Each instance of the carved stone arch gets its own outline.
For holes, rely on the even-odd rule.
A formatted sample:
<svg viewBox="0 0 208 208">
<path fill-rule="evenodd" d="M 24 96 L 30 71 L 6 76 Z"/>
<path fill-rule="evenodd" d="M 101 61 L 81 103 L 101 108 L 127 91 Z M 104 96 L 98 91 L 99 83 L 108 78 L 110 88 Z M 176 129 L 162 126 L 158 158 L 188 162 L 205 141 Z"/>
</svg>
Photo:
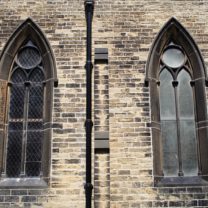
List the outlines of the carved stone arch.
<svg viewBox="0 0 208 208">
<path fill-rule="evenodd" d="M 15 58 L 18 52 L 28 41 L 32 41 L 38 49 L 41 57 L 41 64 L 44 70 L 45 79 L 43 83 L 44 83 L 43 114 L 43 135 L 42 158 L 42 169 L 41 176 L 38 180 L 33 182 L 28 179 L 21 182 L 23 186 L 45 186 L 49 180 L 50 166 L 51 142 L 52 115 L 53 99 L 53 87 L 58 85 L 57 78 L 57 74 L 54 56 L 51 48 L 49 43 L 47 39 L 37 24 L 35 24 L 31 18 L 28 18 L 19 26 L 11 36 L 5 45 L 2 51 L 0 58 L 0 92 L 3 96 L 0 96 L 0 109 L 5 109 L 0 112 L 0 137 L 4 138 L 0 142 L 0 168 L 2 176 L 0 183 L 0 187 L 6 187 L 15 185 L 17 181 L 13 181 L 4 179 L 5 167 L 5 158 L 7 123 L 7 118 L 9 95 L 7 99 L 7 95 L 10 87 L 10 77 L 14 63 Z"/>
<path fill-rule="evenodd" d="M 182 48 L 189 62 L 190 67 L 189 71 L 192 78 L 191 84 L 193 88 L 195 111 L 195 122 L 197 131 L 199 167 L 199 177 L 203 176 L 203 178 L 206 178 L 208 174 L 208 130 L 207 111 L 206 106 L 205 85 L 205 81 L 207 77 L 206 71 L 203 59 L 199 49 L 191 36 L 188 32 L 175 18 L 171 18 L 164 26 L 158 34 L 155 39 L 151 48 L 146 66 L 146 75 L 145 80 L 148 84 L 150 88 L 151 112 L 152 142 L 153 141 L 154 166 L 153 169 L 156 183 L 164 179 L 163 174 L 162 138 L 161 133 L 160 109 L 159 90 L 159 77 L 161 69 L 160 65 L 161 57 L 163 53 L 165 48 L 172 42 L 173 42 Z M 189 184 L 188 183 L 184 176 L 184 184 Z M 201 180 L 196 179 L 199 181 L 196 183 L 201 183 Z"/>
<path fill-rule="evenodd" d="M 9 70 L 11 66 L 13 63 L 13 59 L 15 56 L 18 50 L 24 43 L 25 42 L 30 39 L 31 40 L 35 43 L 40 51 L 41 55 L 43 59 L 43 65 L 46 71 L 46 80 L 50 80 L 52 79 L 55 83 L 56 86 L 57 84 L 57 73 L 56 69 L 55 60 L 52 50 L 48 41 L 46 37 L 37 24 L 35 24 L 33 20 L 30 18 L 28 18 L 19 26 L 9 39 L 3 49 L 0 58 L 0 79 L 7 80 L 8 80 Z"/>
<path fill-rule="evenodd" d="M 193 75 L 195 79 L 205 78 L 207 77 L 206 70 L 202 56 L 198 47 L 194 40 L 187 30 L 174 18 L 171 18 L 163 27 L 158 34 L 155 39 L 150 50 L 146 66 L 146 80 L 153 79 L 158 79 L 158 66 L 160 58 L 160 56 L 164 48 L 171 40 L 182 47 L 185 52 L 187 56 L 190 60 L 193 71 Z"/>
</svg>

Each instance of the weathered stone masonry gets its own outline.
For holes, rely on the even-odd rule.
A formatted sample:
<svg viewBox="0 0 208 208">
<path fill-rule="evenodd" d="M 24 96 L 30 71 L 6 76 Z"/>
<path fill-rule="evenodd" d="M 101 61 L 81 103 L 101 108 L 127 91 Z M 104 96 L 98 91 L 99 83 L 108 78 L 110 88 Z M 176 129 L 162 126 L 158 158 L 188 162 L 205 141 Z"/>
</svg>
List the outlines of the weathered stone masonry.
<svg viewBox="0 0 208 208">
<path fill-rule="evenodd" d="M 150 124 L 151 120 L 149 88 L 144 85 L 145 71 L 146 62 L 154 39 L 162 27 L 171 17 L 175 17 L 188 31 L 193 37 L 202 53 L 207 68 L 208 64 L 208 1 L 201 0 L 95 0 L 95 8 L 93 20 L 93 48 L 108 48 L 109 56 L 108 64 L 95 64 L 94 69 L 94 134 L 105 131 L 109 132 L 109 150 L 93 151 L 94 165 L 94 208 L 133 208 L 156 207 L 208 207 L 208 186 L 183 186 L 155 188 L 153 182 L 153 159 L 151 129 Z M 58 87 L 54 88 L 53 107 L 53 121 L 50 178 L 48 189 L 0 189 L 0 207 L 7 207 L 85 208 L 85 198 L 83 186 L 85 181 L 85 131 L 84 127 L 85 115 L 85 42 L 86 30 L 83 0 L 17 0 L 0 1 L 0 46 L 1 50 L 9 38 L 19 25 L 29 17 L 38 24 L 48 40 L 54 53 L 59 83 Z"/>
</svg>

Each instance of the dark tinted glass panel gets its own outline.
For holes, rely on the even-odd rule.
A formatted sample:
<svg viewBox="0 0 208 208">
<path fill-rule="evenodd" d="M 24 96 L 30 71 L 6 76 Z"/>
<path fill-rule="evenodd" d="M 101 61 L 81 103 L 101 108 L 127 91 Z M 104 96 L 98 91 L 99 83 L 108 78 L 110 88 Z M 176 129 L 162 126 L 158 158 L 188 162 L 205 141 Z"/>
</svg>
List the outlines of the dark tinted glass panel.
<svg viewBox="0 0 208 208">
<path fill-rule="evenodd" d="M 41 130 L 43 127 L 43 122 L 28 122 L 28 129 L 31 130 Z"/>
<path fill-rule="evenodd" d="M 25 163 L 26 176 L 39 176 L 40 174 L 42 152 L 43 126 L 43 104 L 44 88 L 43 86 L 44 74 L 42 70 L 38 65 L 41 64 L 41 57 L 38 49 L 34 45 L 30 40 L 26 45 L 20 49 L 15 60 L 15 66 L 16 68 L 11 77 L 12 84 L 10 92 L 10 104 L 9 115 L 8 138 L 7 153 L 6 170 L 8 177 L 20 177 L 21 167 Z M 30 85 L 25 85 L 25 81 L 30 81 Z M 21 158 L 24 153 L 25 157 L 25 161 L 20 161 L 24 159 Z M 26 147 L 26 149 L 22 150 L 22 146 Z M 25 142 L 24 146 L 22 142 Z M 16 67 L 17 64 L 19 68 Z"/>
<path fill-rule="evenodd" d="M 43 135 L 43 131 L 29 131 L 27 132 L 28 138 L 26 156 L 26 175 L 29 176 L 39 176 L 40 172 L 41 162 L 42 152 L 41 154 L 42 148 L 42 143 Z"/>
<path fill-rule="evenodd" d="M 22 72 L 24 71 L 20 69 L 16 69 L 13 73 L 11 79 L 12 82 L 15 83 L 22 83 L 26 81 L 26 77 L 24 72 Z"/>
<path fill-rule="evenodd" d="M 13 85 L 11 89 L 10 102 L 10 106 L 9 117 L 12 118 L 23 118 L 24 108 L 25 91 L 25 90 L 24 86 L 20 85 Z"/>
<path fill-rule="evenodd" d="M 28 139 L 28 143 L 42 143 L 43 131 L 29 131 L 28 129 L 27 133 Z"/>
<path fill-rule="evenodd" d="M 26 176 L 31 177 L 40 176 L 41 164 L 40 162 L 26 162 Z"/>
<path fill-rule="evenodd" d="M 160 77 L 160 112 L 161 120 L 175 120 L 176 118 L 176 113 L 175 100 L 174 89 L 172 83 L 173 79 L 171 74 L 170 73 L 167 69 L 165 69 L 161 72 Z"/>
<path fill-rule="evenodd" d="M 9 127 L 8 125 L 9 129 L 9 132 L 14 131 L 22 131 L 23 127 L 23 123 L 21 122 L 9 122 Z"/>
<path fill-rule="evenodd" d="M 22 144 L 22 129 L 19 129 L 19 131 L 9 131 L 8 134 L 7 154 L 6 175 L 7 174 L 8 177 L 18 177 L 20 174 L 21 162 Z M 18 123 L 17 125 L 19 125 Z M 14 127 L 14 124 L 13 125 Z"/>
<path fill-rule="evenodd" d="M 35 68 L 32 72 L 29 78 L 31 80 L 29 81 L 36 82 L 42 82 L 44 79 L 44 75 L 41 69 L 39 68 Z"/>
<path fill-rule="evenodd" d="M 29 104 L 29 108 L 28 117 L 31 118 L 42 118 L 43 114 L 43 86 L 41 85 L 33 85 L 30 89 Z"/>
<path fill-rule="evenodd" d="M 165 176 L 178 176 L 178 153 L 177 134 L 177 128 L 176 121 L 172 121 L 168 120 L 169 121 L 163 121 L 161 122 L 162 134 L 163 152 L 163 171 Z"/>
<path fill-rule="evenodd" d="M 40 161 L 41 159 L 41 143 L 37 143 L 29 142 L 27 144 L 27 162 L 32 161 Z"/>
</svg>

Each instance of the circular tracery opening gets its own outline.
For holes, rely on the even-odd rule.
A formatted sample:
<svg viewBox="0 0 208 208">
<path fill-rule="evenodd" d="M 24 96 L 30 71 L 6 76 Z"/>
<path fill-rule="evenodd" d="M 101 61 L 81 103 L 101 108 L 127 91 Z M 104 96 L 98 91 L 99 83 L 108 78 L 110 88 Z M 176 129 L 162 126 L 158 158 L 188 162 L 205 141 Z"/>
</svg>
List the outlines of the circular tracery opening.
<svg viewBox="0 0 208 208">
<path fill-rule="evenodd" d="M 167 48 L 164 52 L 162 56 L 162 60 L 164 64 L 165 64 L 169 67 L 174 68 L 178 68 L 182 66 L 184 64 L 185 60 L 185 56 L 181 49 L 177 47 L 171 47 Z"/>
<path fill-rule="evenodd" d="M 36 66 L 41 62 L 41 57 L 39 52 L 35 47 L 27 46 L 23 48 L 22 49 L 18 54 L 17 59 L 18 64 L 23 68 L 28 69 L 34 68 Z"/>
</svg>

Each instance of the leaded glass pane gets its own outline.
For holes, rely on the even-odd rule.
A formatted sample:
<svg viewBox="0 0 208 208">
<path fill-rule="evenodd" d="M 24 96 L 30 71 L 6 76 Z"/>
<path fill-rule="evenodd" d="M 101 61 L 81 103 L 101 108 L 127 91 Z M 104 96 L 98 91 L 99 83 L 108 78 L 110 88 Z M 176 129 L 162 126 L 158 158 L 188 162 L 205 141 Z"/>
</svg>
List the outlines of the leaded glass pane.
<svg viewBox="0 0 208 208">
<path fill-rule="evenodd" d="M 168 121 L 163 120 L 161 123 L 162 135 L 163 153 L 163 171 L 165 176 L 177 176 L 179 168 L 178 167 L 178 153 L 177 134 L 177 126 L 176 121 L 172 121 L 168 120 Z"/>
<path fill-rule="evenodd" d="M 31 85 L 29 96 L 29 105 L 28 118 L 42 118 L 43 116 L 43 86 L 41 85 L 33 85 L 32 87 Z"/>
<path fill-rule="evenodd" d="M 12 75 L 11 80 L 13 83 L 24 83 L 26 81 L 26 77 L 24 71 L 21 69 L 19 68 L 15 70 Z"/>
<path fill-rule="evenodd" d="M 41 132 L 29 132 L 28 134 L 27 149 L 27 153 L 26 151 L 27 157 L 27 162 L 30 161 L 40 161 L 41 159 L 41 143 L 42 137 Z M 35 138 L 30 138 L 32 137 L 37 137 Z"/>
<path fill-rule="evenodd" d="M 38 130 L 29 130 L 27 131 L 28 143 L 42 143 L 43 133 L 42 129 Z"/>
<path fill-rule="evenodd" d="M 41 161 L 42 152 L 42 147 L 43 131 L 33 131 L 29 130 L 27 133 L 28 137 L 27 147 L 26 154 L 26 175 L 29 176 L 38 176 L 40 175 Z"/>
<path fill-rule="evenodd" d="M 7 158 L 6 169 L 6 173 L 8 177 L 17 177 L 20 175 L 21 169 L 21 160 L 22 148 L 23 124 L 19 122 L 12 122 L 10 123 L 9 124 L 8 138 L 7 151 Z"/>
<path fill-rule="evenodd" d="M 195 126 L 195 122 L 192 120 L 180 120 L 180 130 L 181 146 L 182 152 L 181 150 L 182 158 L 182 169 L 185 177 L 186 176 L 195 176 L 198 174 L 198 170 L 197 151 L 196 132 Z"/>
<path fill-rule="evenodd" d="M 173 79 L 171 74 L 170 73 L 167 69 L 165 69 L 161 72 L 160 77 L 160 114 L 161 120 L 176 120 L 176 113 L 175 100 L 174 89 L 172 83 Z"/>
<path fill-rule="evenodd" d="M 36 66 L 40 63 L 40 59 L 41 59 L 39 51 L 34 47 L 28 46 L 26 46 L 19 52 L 18 57 L 18 62 L 20 65 L 22 67 L 26 69 L 30 69 Z"/>
<path fill-rule="evenodd" d="M 25 93 L 25 89 L 24 85 L 13 85 L 11 88 L 10 103 L 9 118 L 23 118 L 24 110 L 24 105 Z"/>
<path fill-rule="evenodd" d="M 17 122 L 13 121 L 15 122 L 9 122 L 8 128 L 10 132 L 13 131 L 21 131 L 23 128 L 23 123 L 21 122 Z"/>
<path fill-rule="evenodd" d="M 34 121 L 36 122 L 32 121 L 34 122 L 28 122 L 28 129 L 31 130 L 39 130 L 43 128 L 43 122 Z"/>
<path fill-rule="evenodd" d="M 30 75 L 29 80 L 33 82 L 42 82 L 44 79 L 44 74 L 40 68 L 35 68 L 31 74 Z"/>
<path fill-rule="evenodd" d="M 44 78 L 44 74 L 40 65 L 41 61 L 41 57 L 38 50 L 30 40 L 27 44 L 20 49 L 15 60 L 15 66 L 16 68 L 11 76 L 12 86 L 10 90 L 10 108 L 8 121 L 10 121 L 8 131 L 7 153 L 6 170 L 8 177 L 20 177 L 20 172 L 25 174 L 27 176 L 40 176 L 42 153 L 43 127 L 43 103 L 44 89 L 43 84 Z M 17 64 L 19 68 L 16 67 Z M 25 149 L 21 148 L 25 147 Z"/>
</svg>

